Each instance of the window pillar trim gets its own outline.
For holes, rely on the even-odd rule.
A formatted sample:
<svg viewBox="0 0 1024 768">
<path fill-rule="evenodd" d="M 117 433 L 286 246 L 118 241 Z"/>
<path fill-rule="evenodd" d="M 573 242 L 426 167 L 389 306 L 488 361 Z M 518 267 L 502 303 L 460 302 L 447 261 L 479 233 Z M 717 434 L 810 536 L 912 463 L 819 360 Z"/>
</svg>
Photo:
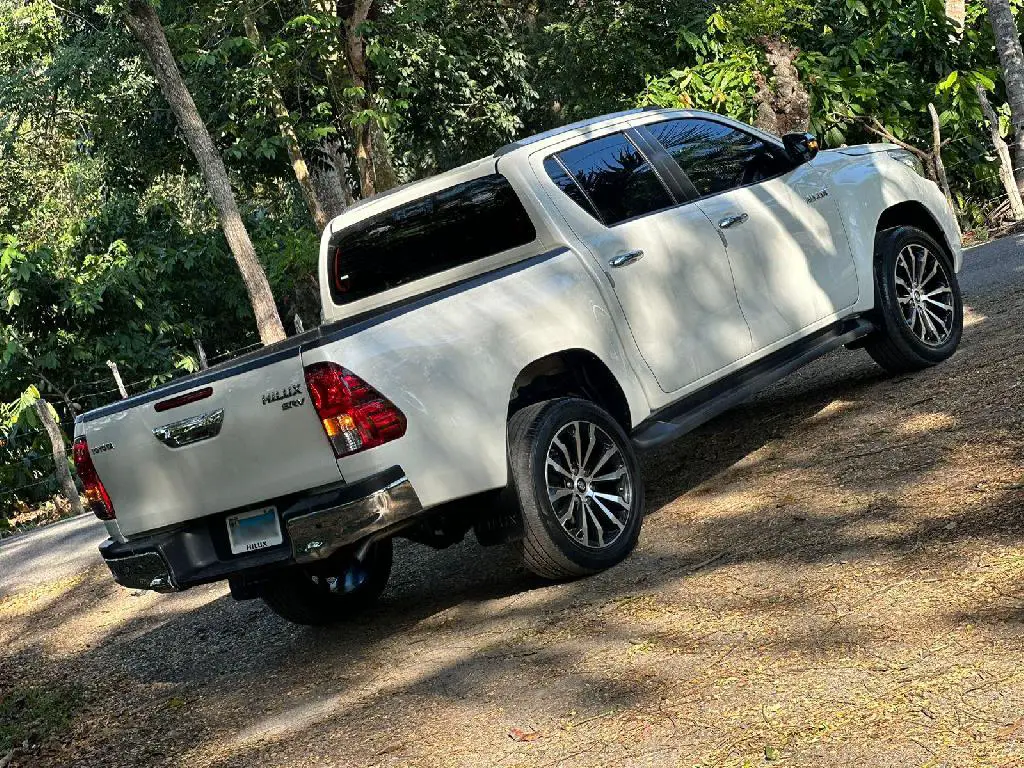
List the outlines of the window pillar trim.
<svg viewBox="0 0 1024 768">
<path fill-rule="evenodd" d="M 656 169 L 664 182 L 670 187 L 670 192 L 676 198 L 678 205 L 697 201 L 701 197 L 697 189 L 685 171 L 647 127 L 645 124 L 628 129 L 627 134 L 633 134 L 629 136 Z"/>
</svg>

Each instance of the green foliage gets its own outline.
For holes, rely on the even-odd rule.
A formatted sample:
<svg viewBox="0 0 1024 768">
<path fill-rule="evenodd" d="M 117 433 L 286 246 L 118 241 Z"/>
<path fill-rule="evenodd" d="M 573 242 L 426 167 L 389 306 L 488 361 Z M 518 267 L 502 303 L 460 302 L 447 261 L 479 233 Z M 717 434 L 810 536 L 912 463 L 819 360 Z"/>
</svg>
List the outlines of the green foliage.
<svg viewBox="0 0 1024 768">
<path fill-rule="evenodd" d="M 52 456 L 48 438 L 43 433 L 33 406 L 39 395 L 35 387 L 30 387 L 12 402 L 0 405 L 0 519 L 4 518 L 4 511 L 12 510 L 17 502 L 40 501 L 50 497 L 56 489 Z"/>
<path fill-rule="evenodd" d="M 910 3 L 893 0 L 832 0 L 790 3 L 779 0 L 738 0 L 709 15 L 702 28 L 686 27 L 680 31 L 679 47 L 689 60 L 689 66 L 674 68 L 648 80 L 638 102 L 643 105 L 698 107 L 753 123 L 756 113 L 757 77 L 771 83 L 774 73 L 764 54 L 765 39 L 783 40 L 800 51 L 794 63 L 811 98 L 811 128 L 829 146 L 879 140 L 865 125 L 875 118 L 896 138 L 924 149 L 931 149 L 931 126 L 926 107 L 932 101 L 939 112 L 944 139 L 950 140 L 943 156 L 955 190 L 965 199 L 996 195 L 996 171 L 985 136 L 974 86 L 998 92 L 999 68 L 981 1 L 968 2 L 967 24 L 959 40 L 940 0 L 916 0 Z"/>
<path fill-rule="evenodd" d="M 705 16 L 712 8 L 711 3 L 700 0 L 596 0 L 584 3 L 573 0 L 551 0 L 538 3 L 536 15 L 525 19 L 527 49 L 535 68 L 534 82 L 540 96 L 537 110 L 531 117 L 531 122 L 538 127 L 580 119 L 631 106 L 636 94 L 644 88 L 645 76 L 659 74 L 682 63 L 675 46 L 678 30 Z"/>
<path fill-rule="evenodd" d="M 400 165 L 411 178 L 446 169 L 477 158 L 514 139 L 525 128 L 524 117 L 533 107 L 538 96 L 532 84 L 529 62 L 517 34 L 522 12 L 497 3 L 466 0 L 420 0 L 396 4 L 392 12 L 382 17 L 367 30 L 370 43 L 368 52 L 381 86 L 378 93 L 386 95 L 395 111 L 391 134 Z"/>
</svg>

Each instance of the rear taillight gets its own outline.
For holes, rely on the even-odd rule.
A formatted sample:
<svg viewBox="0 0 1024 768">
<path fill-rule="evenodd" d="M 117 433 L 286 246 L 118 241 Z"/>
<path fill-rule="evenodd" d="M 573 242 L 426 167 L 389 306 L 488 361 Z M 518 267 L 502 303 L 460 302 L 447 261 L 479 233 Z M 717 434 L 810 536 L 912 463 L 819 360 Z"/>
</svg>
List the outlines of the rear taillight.
<svg viewBox="0 0 1024 768">
<path fill-rule="evenodd" d="M 341 457 L 372 448 L 402 437 L 406 431 L 407 422 L 403 413 L 393 404 L 359 377 L 337 364 L 327 362 L 313 364 L 305 368 L 306 383 L 315 409 L 337 457 Z"/>
<path fill-rule="evenodd" d="M 88 507 L 100 520 L 113 520 L 116 515 L 110 499 L 99 477 L 91 457 L 90 451 L 85 437 L 79 437 L 73 443 L 73 459 L 79 477 L 82 483 Z"/>
</svg>

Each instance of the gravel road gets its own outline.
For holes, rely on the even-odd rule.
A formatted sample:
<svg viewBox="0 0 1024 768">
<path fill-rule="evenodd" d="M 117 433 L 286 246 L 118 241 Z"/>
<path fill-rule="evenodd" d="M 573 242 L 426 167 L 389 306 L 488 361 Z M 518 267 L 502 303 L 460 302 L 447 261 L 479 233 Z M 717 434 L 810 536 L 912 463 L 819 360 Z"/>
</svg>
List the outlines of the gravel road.
<svg viewBox="0 0 1024 768">
<path fill-rule="evenodd" d="M 193 768 L 278 765 L 379 766 L 636 766 L 721 765 L 1004 766 L 1024 764 L 1024 515 L 1024 409 L 1020 404 L 1024 259 L 1020 236 L 968 250 L 961 279 L 969 308 L 962 351 L 945 365 L 911 376 L 888 378 L 862 353 L 842 351 L 817 362 L 692 435 L 645 458 L 651 512 L 637 551 L 626 564 L 593 578 L 563 585 L 546 585 L 526 573 L 506 549 L 483 550 L 471 541 L 441 552 L 400 544 L 395 576 L 378 609 L 345 626 L 316 631 L 289 626 L 253 603 L 233 603 L 221 584 L 170 596 L 132 593 L 112 585 L 95 551 L 103 527 L 86 517 L 0 542 L 0 695 L 34 685 L 76 701 L 75 716 L 61 732 L 16 754 L 13 766 L 169 765 Z"/>
</svg>

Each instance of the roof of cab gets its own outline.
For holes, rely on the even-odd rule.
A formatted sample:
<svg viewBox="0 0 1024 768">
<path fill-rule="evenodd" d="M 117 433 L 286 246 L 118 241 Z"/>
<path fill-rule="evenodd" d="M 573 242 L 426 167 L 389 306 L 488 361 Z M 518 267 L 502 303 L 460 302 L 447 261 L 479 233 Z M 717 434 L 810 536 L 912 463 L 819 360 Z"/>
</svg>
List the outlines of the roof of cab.
<svg viewBox="0 0 1024 768">
<path fill-rule="evenodd" d="M 482 171 L 495 172 L 497 161 L 502 157 L 523 148 L 550 140 L 575 131 L 582 131 L 631 116 L 656 111 L 679 111 L 650 107 L 644 107 L 607 114 L 565 125 L 518 140 L 499 149 L 491 156 L 479 159 L 442 173 L 406 183 L 363 199 L 346 208 L 331 224 L 335 225 L 342 219 L 348 221 L 352 213 L 396 197 L 412 199 L 431 192 L 427 190 L 442 189 L 468 179 L 482 175 Z M 331 227 L 335 232 L 338 227 Z"/>
<path fill-rule="evenodd" d="M 349 221 L 353 212 L 362 212 L 365 208 L 375 207 L 382 202 L 386 203 L 394 198 L 401 198 L 392 202 L 399 204 L 429 194 L 433 191 L 440 190 L 464 181 L 495 172 L 496 160 L 493 156 L 472 161 L 456 168 L 434 175 L 402 184 L 387 190 L 362 199 L 345 208 L 343 212 L 333 219 L 328 228 L 337 232 L 337 224 L 342 220 Z M 356 216 L 357 221 L 364 216 Z"/>
<path fill-rule="evenodd" d="M 501 148 L 494 153 L 494 157 L 498 158 L 522 148 L 567 134 L 571 132 L 585 130 L 608 122 L 612 122 L 630 116 L 658 111 L 674 111 L 656 107 L 644 107 L 607 114 L 557 127 L 541 133 L 530 136 L 509 144 Z"/>
</svg>

